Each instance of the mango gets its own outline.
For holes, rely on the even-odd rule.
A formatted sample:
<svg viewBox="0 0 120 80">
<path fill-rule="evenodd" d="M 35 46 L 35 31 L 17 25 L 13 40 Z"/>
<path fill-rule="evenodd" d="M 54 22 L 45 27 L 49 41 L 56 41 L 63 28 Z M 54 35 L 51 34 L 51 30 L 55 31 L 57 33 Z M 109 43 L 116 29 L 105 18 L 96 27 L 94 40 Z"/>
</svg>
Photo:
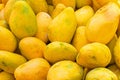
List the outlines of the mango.
<svg viewBox="0 0 120 80">
<path fill-rule="evenodd" d="M 79 26 L 76 31 L 73 38 L 72 43 L 72 44 L 79 52 L 80 48 L 89 43 L 87 39 L 85 34 L 86 26 Z"/>
<path fill-rule="evenodd" d="M 31 0 L 26 0 L 26 2 L 30 5 L 34 12 L 36 14 L 40 12 L 48 12 L 48 6 L 46 0 L 35 0 L 37 1 Z"/>
<path fill-rule="evenodd" d="M 0 50 L 6 50 L 7 51 L 14 52 L 17 46 L 17 41 L 15 37 L 11 31 L 6 28 L 5 28 L 2 26 L 0 26 Z"/>
<path fill-rule="evenodd" d="M 113 56 L 116 64 L 120 69 L 120 37 L 119 37 L 116 42 L 114 49 L 114 53 Z"/>
<path fill-rule="evenodd" d="M 52 13 L 52 18 L 54 18 L 66 8 L 67 7 L 63 4 L 59 4 L 61 3 L 57 4 L 55 8 Z"/>
<path fill-rule="evenodd" d="M 77 20 L 77 26 L 85 26 L 86 24 L 89 20 L 94 14 L 94 9 L 93 11 L 92 7 L 88 6 L 85 6 L 75 11 L 75 15 Z M 88 15 L 88 13 L 89 13 L 89 14 Z"/>
<path fill-rule="evenodd" d="M 68 7 L 64 9 L 59 15 L 54 18 L 48 27 L 48 37 L 51 42 L 56 41 L 60 41 L 70 43 L 72 39 L 76 29 L 77 24 L 75 14 L 73 8 L 69 7 Z"/>
<path fill-rule="evenodd" d="M 9 29 L 8 22 L 7 24 L 6 20 L 2 19 L 4 20 L 0 20 L 0 25 L 1 27 L 5 27 L 5 28 Z"/>
<path fill-rule="evenodd" d="M 119 20 L 119 9 L 118 5 L 112 2 L 111 2 L 107 4 L 98 10 L 95 14 L 88 22 L 86 26 L 86 34 L 88 41 L 93 42 L 98 42 L 106 44 L 113 38 L 116 32 L 118 26 Z"/>
<path fill-rule="evenodd" d="M 55 6 L 60 3 L 61 3 L 68 7 L 72 7 L 74 10 L 76 6 L 76 0 L 53 0 L 53 5 Z"/>
<path fill-rule="evenodd" d="M 52 65 L 48 72 L 47 79 L 48 80 L 82 80 L 83 73 L 83 69 L 81 65 L 80 67 L 77 63 L 67 60 L 62 60 L 64 61 L 60 61 Z"/>
<path fill-rule="evenodd" d="M 84 6 L 88 6 L 86 5 L 92 6 L 92 0 L 76 0 L 76 6 L 78 9 Z"/>
<path fill-rule="evenodd" d="M 21 55 L 7 51 L 0 50 L 0 68 L 5 71 L 9 73 L 14 73 L 15 69 L 22 64 L 26 62 L 26 59 Z"/>
<path fill-rule="evenodd" d="M 3 71 L 1 72 L 0 73 L 0 80 L 15 80 L 14 75 L 10 73 Z"/>
<path fill-rule="evenodd" d="M 48 80 L 46 79 L 48 71 L 50 67 L 50 64 L 47 62 L 48 61 L 42 58 L 34 58 L 36 59 L 32 59 L 25 63 L 16 68 L 15 73 L 14 71 L 15 79 L 18 80 Z"/>
<path fill-rule="evenodd" d="M 118 80 L 118 79 L 115 73 L 114 73 L 110 70 L 106 68 L 100 67 L 98 68 L 94 68 L 93 70 L 89 71 L 87 75 L 86 76 L 85 80 Z"/>
<path fill-rule="evenodd" d="M 50 62 L 51 63 L 55 63 L 62 60 L 68 60 L 75 61 L 77 55 L 77 51 L 75 47 L 70 44 L 64 42 L 60 42 L 57 41 L 53 42 L 47 45 L 46 50 L 44 52 L 44 58 Z"/>
<path fill-rule="evenodd" d="M 52 20 L 51 16 L 47 13 L 45 12 L 39 12 L 36 16 L 37 20 L 37 24 L 38 28 L 37 32 L 35 36 L 41 40 L 46 43 L 48 42 L 48 27 L 50 23 Z"/>
<path fill-rule="evenodd" d="M 7 0 L 2 0 L 2 3 L 6 5 L 6 3 L 9 1 Z"/>
<path fill-rule="evenodd" d="M 16 37 L 20 39 L 26 37 L 30 36 L 34 36 L 36 34 L 37 30 L 37 24 L 36 17 L 33 11 L 29 5 L 28 6 L 27 2 L 23 1 L 17 1 L 14 5 L 13 9 L 10 16 L 9 23 L 11 31 L 16 35 Z"/>
<path fill-rule="evenodd" d="M 93 7 L 95 11 L 96 11 L 103 6 L 110 2 L 115 2 L 116 4 L 118 0 L 92 0 L 93 4 Z"/>
<path fill-rule="evenodd" d="M 4 13 L 4 7 L 0 12 L 0 20 L 5 20 Z"/>
<path fill-rule="evenodd" d="M 94 43 L 90 43 L 86 45 L 81 48 L 80 49 L 80 50 L 76 58 L 76 62 L 80 65 L 86 68 L 91 69 L 98 67 L 105 67 L 110 63 L 111 57 L 111 53 L 108 47 L 104 44 L 96 42 L 92 42 Z"/>
</svg>

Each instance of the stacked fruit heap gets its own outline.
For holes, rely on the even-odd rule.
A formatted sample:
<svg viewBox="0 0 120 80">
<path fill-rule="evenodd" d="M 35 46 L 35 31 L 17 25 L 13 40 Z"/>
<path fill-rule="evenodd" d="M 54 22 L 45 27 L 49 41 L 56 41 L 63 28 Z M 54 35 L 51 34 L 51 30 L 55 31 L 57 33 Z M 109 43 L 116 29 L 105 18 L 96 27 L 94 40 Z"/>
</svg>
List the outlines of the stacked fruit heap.
<svg viewBox="0 0 120 80">
<path fill-rule="evenodd" d="M 0 80 L 120 80 L 120 36 L 119 38 L 120 32 L 120 26 L 119 22 L 120 16 L 120 0 L 0 0 Z"/>
</svg>

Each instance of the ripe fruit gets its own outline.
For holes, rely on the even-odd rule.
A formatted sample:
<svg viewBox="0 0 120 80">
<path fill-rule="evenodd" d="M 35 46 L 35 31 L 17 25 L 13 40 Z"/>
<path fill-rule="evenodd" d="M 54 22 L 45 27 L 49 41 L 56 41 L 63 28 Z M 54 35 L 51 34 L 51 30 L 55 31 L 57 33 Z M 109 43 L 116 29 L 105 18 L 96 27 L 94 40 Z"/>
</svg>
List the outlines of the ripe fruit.
<svg viewBox="0 0 120 80">
<path fill-rule="evenodd" d="M 15 77 L 16 80 L 46 80 L 47 73 L 50 67 L 50 65 L 45 59 L 41 58 L 34 58 L 36 59 L 31 59 L 31 60 L 23 64 L 18 67 L 17 68 L 14 73 Z"/>
<path fill-rule="evenodd" d="M 95 42 L 94 43 L 90 43 L 82 47 L 79 52 L 76 58 L 77 63 L 82 66 L 90 69 L 98 67 L 106 67 L 109 63 L 111 59 L 111 54 L 109 48 L 105 45 L 101 43 Z"/>
<path fill-rule="evenodd" d="M 53 42 L 47 45 L 46 49 L 44 53 L 44 55 L 45 59 L 49 61 L 50 63 L 54 63 L 62 60 L 70 60 L 75 61 L 76 55 L 77 57 L 77 52 L 76 48 L 75 48 L 70 44 L 64 42 L 60 42 L 56 41 L 54 42 Z"/>
<path fill-rule="evenodd" d="M 82 80 L 83 72 L 83 68 L 76 63 L 68 60 L 63 60 L 65 61 L 61 61 L 56 63 L 49 69 L 47 77 L 47 80 Z"/>
</svg>

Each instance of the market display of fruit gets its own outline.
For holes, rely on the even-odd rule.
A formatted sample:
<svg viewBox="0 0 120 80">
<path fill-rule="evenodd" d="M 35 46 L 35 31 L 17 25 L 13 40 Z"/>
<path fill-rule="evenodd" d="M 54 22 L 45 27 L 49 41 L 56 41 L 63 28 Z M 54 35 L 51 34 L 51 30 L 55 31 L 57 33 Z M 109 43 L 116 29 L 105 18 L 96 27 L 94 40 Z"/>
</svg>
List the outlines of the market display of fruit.
<svg viewBox="0 0 120 80">
<path fill-rule="evenodd" d="M 0 80 L 120 80 L 120 0 L 0 0 Z"/>
</svg>

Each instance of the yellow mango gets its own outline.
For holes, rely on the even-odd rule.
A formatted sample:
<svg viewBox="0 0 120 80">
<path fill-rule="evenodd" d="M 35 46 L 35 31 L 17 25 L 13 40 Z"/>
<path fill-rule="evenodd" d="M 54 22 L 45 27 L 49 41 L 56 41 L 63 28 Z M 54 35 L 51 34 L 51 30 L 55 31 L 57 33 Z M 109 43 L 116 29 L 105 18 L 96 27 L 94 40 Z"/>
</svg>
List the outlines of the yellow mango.
<svg viewBox="0 0 120 80">
<path fill-rule="evenodd" d="M 92 0 L 76 0 L 76 7 L 79 8 L 83 7 L 84 6 L 88 6 L 86 5 L 92 6 Z"/>
<path fill-rule="evenodd" d="M 63 4 L 59 4 L 61 3 L 57 4 L 55 8 L 52 13 L 52 18 L 54 18 L 66 8 L 67 7 Z"/>
<path fill-rule="evenodd" d="M 81 65 L 80 67 L 77 63 L 67 60 L 62 60 L 64 61 L 60 61 L 52 65 L 48 72 L 47 79 L 48 80 L 82 80 L 83 73 L 83 69 Z"/>
<path fill-rule="evenodd" d="M 113 54 L 116 65 L 120 68 L 120 37 L 119 37 L 116 42 L 114 49 L 114 54 Z"/>
<path fill-rule="evenodd" d="M 4 27 L 8 29 L 9 29 L 9 27 L 6 21 L 7 20 L 0 20 L 0 26 Z"/>
<path fill-rule="evenodd" d="M 85 26 L 86 24 L 89 20 L 94 14 L 94 9 L 93 11 L 92 7 L 88 6 L 85 6 L 81 8 L 76 11 L 75 12 L 76 17 L 77 21 L 77 25 L 80 26 Z"/>
<path fill-rule="evenodd" d="M 37 32 L 35 36 L 41 40 L 46 43 L 48 42 L 48 27 L 50 23 L 52 20 L 51 16 L 47 13 L 45 12 L 41 12 L 36 15 L 37 20 L 37 24 L 38 28 Z"/>
<path fill-rule="evenodd" d="M 86 34 L 88 41 L 93 42 L 98 42 L 106 44 L 112 39 L 116 32 L 118 26 L 119 20 L 119 9 L 118 5 L 112 2 L 111 2 L 107 4 L 98 10 L 95 14 L 88 22 L 86 26 Z"/>
<path fill-rule="evenodd" d="M 5 5 L 2 3 L 0 3 L 0 12 L 4 7 Z"/>
<path fill-rule="evenodd" d="M 76 31 L 73 38 L 72 43 L 73 46 L 79 51 L 81 47 L 89 43 L 86 37 L 85 32 L 86 26 L 79 26 Z"/>
<path fill-rule="evenodd" d="M 15 80 L 14 75 L 10 73 L 3 71 L 1 72 L 0 73 L 0 80 Z"/>
<path fill-rule="evenodd" d="M 110 70 L 106 68 L 100 67 L 99 68 L 95 68 L 88 72 L 87 76 L 86 74 L 86 79 L 84 80 L 119 80 L 116 75 L 115 73 L 114 73 Z"/>
<path fill-rule="evenodd" d="M 118 0 L 92 0 L 93 4 L 93 7 L 95 11 L 97 10 L 106 4 L 110 2 L 115 2 L 116 4 Z"/>
<path fill-rule="evenodd" d="M 27 37 L 22 39 L 21 39 L 19 43 L 19 47 L 21 54 L 27 58 L 29 60 L 34 58 L 43 57 L 43 53 L 46 47 L 46 44 L 42 41 L 37 38 L 33 37 Z"/>
<path fill-rule="evenodd" d="M 12 52 L 15 51 L 15 50 L 17 46 L 17 41 L 15 37 L 12 32 L 5 28 L 1 26 L 0 27 L 0 50 L 4 50 Z"/>
<path fill-rule="evenodd" d="M 48 12 L 48 6 L 46 0 L 26 0 L 27 3 L 28 1 L 28 3 L 31 7 L 35 13 L 36 14 L 40 12 Z"/>
<path fill-rule="evenodd" d="M 117 35 L 115 35 L 112 39 L 107 45 L 108 46 L 110 50 L 112 55 L 112 60 L 111 58 L 110 64 L 113 64 L 114 62 L 114 58 L 113 53 L 114 55 L 114 49 L 116 42 L 118 38 L 117 39 Z"/>
<path fill-rule="evenodd" d="M 76 6 L 76 0 L 53 0 L 53 5 L 55 6 L 60 3 L 61 3 L 68 7 L 72 7 L 74 10 Z"/>
<path fill-rule="evenodd" d="M 22 56 L 18 54 L 6 51 L 0 50 L 0 68 L 5 71 L 10 73 L 14 73 L 15 69 L 22 64 L 26 62 L 26 59 Z"/>
<path fill-rule="evenodd" d="M 62 60 L 68 60 L 75 61 L 75 59 L 77 55 L 77 51 L 75 47 L 70 44 L 64 42 L 60 42 L 56 41 L 54 42 L 53 42 L 47 45 L 46 50 L 44 52 L 44 58 L 50 62 L 50 63 L 54 63 Z"/>
<path fill-rule="evenodd" d="M 4 9 L 6 8 L 3 8 L 0 12 L 0 20 L 5 20 L 4 13 Z"/>
<path fill-rule="evenodd" d="M 34 36 L 36 34 L 37 30 L 37 22 L 36 17 L 30 6 L 24 1 L 17 1 L 14 5 L 13 9 L 10 16 L 9 23 L 11 31 L 16 35 L 16 37 L 20 39 L 26 37 L 30 36 Z"/>
<path fill-rule="evenodd" d="M 105 67 L 110 63 L 111 57 L 111 53 L 108 47 L 104 44 L 96 42 L 91 43 L 87 44 L 81 48 L 80 49 L 80 50 L 76 58 L 76 62 L 80 65 L 89 69 L 92 69 L 98 67 Z"/>
<path fill-rule="evenodd" d="M 73 8 L 69 7 L 68 7 L 64 9 L 59 15 L 54 18 L 48 27 L 48 37 L 51 42 L 55 41 L 59 41 L 66 42 L 70 43 L 75 32 L 77 24 L 75 14 Z"/>
<path fill-rule="evenodd" d="M 47 80 L 46 77 L 47 79 L 47 74 L 50 67 L 50 64 L 47 62 L 48 61 L 42 58 L 34 58 L 36 59 L 32 59 L 25 63 L 16 68 L 15 73 L 14 71 L 15 79 L 18 80 Z"/>
</svg>

